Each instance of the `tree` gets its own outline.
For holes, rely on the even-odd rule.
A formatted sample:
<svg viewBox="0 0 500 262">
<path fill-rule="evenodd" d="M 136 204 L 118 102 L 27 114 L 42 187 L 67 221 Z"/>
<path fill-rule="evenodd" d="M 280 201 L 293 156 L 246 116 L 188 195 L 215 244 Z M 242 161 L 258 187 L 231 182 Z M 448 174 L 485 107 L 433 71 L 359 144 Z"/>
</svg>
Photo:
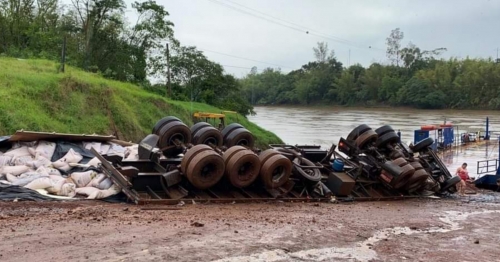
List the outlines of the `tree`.
<svg viewBox="0 0 500 262">
<path fill-rule="evenodd" d="M 395 28 L 397 29 L 392 30 L 390 35 L 387 39 L 386 37 L 387 50 L 386 52 L 387 56 L 393 65 L 399 66 L 400 60 L 400 54 L 401 42 L 404 37 L 404 33 L 400 31 L 400 28 Z"/>
<path fill-rule="evenodd" d="M 316 47 L 313 48 L 314 54 L 315 57 L 317 62 L 322 63 L 324 63 L 328 61 L 329 60 L 333 59 L 335 55 L 333 49 L 329 54 L 329 50 L 328 45 L 326 42 L 318 42 Z"/>
</svg>

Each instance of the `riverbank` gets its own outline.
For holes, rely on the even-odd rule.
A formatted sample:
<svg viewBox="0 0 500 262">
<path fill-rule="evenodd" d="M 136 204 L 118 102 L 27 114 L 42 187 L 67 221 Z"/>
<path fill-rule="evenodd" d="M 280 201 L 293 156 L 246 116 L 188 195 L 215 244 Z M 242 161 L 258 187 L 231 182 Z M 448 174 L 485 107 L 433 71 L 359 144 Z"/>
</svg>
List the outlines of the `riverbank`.
<svg viewBox="0 0 500 262">
<path fill-rule="evenodd" d="M 163 117 L 171 115 L 178 117 L 188 126 L 193 124 L 192 114 L 197 111 L 220 113 L 222 109 L 201 103 L 194 103 L 170 100 L 148 92 L 136 85 L 106 79 L 96 74 L 90 73 L 68 66 L 65 73 L 57 73 L 57 63 L 46 60 L 26 60 L 0 57 L 0 88 L 0 124 L 0 135 L 9 135 L 20 129 L 35 131 L 39 131 L 82 134 L 82 133 L 113 134 L 123 140 L 137 142 L 150 133 L 155 123 Z M 276 135 L 254 124 L 241 115 L 237 114 L 227 114 L 226 124 L 237 122 L 249 129 L 255 135 L 257 146 L 263 147 L 271 143 L 277 143 L 282 142 Z"/>
</svg>

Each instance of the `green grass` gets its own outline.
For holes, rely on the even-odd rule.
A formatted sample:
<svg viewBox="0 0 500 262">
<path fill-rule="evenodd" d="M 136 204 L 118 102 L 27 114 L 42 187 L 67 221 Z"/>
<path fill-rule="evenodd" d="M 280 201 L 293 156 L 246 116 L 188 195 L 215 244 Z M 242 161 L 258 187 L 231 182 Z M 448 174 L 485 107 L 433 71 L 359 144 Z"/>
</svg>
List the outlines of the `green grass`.
<svg viewBox="0 0 500 262">
<path fill-rule="evenodd" d="M 57 73 L 58 64 L 54 62 L 45 60 L 23 60 L 12 58 L 0 57 L 0 135 L 9 135 L 20 129 L 36 131 L 75 133 L 117 134 L 119 139 L 137 142 L 150 132 L 155 123 L 164 116 L 177 116 L 189 126 L 193 124 L 192 112 L 209 112 L 220 113 L 221 109 L 205 104 L 169 100 L 157 95 L 150 93 L 135 85 L 106 79 L 96 74 L 88 73 L 76 68 L 66 67 L 66 73 Z M 281 141 L 276 135 L 257 126 L 241 115 L 228 114 L 226 118 L 227 124 L 237 122 L 243 125 L 253 133 L 256 138 L 257 146 L 264 147 L 270 143 L 277 143 Z"/>
</svg>

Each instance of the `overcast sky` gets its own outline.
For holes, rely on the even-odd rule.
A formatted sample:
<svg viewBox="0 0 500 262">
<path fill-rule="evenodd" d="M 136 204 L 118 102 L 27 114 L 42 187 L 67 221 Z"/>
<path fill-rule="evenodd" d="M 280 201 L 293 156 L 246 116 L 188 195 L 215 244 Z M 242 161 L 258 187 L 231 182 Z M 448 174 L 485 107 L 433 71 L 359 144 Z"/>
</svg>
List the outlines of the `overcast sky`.
<svg viewBox="0 0 500 262">
<path fill-rule="evenodd" d="M 226 71 L 238 77 L 244 76 L 253 65 L 262 69 L 272 65 L 239 59 L 207 51 L 208 50 L 278 65 L 286 72 L 298 68 L 309 61 L 314 60 L 312 49 L 319 41 L 327 42 L 330 48 L 334 50 L 338 60 L 347 66 L 350 52 L 350 64 L 359 63 L 366 66 L 373 62 L 387 62 L 385 40 L 393 28 L 399 27 L 405 34 L 403 46 L 410 41 L 425 50 L 446 46 L 448 50 L 442 57 L 496 57 L 496 48 L 500 46 L 500 0 L 420 0 L 416 1 L 394 0 L 375 1 L 365 0 L 210 0 L 156 0 L 160 4 L 164 5 L 170 14 L 170 19 L 174 24 L 175 37 L 184 45 L 193 45 L 204 51 L 210 59 L 226 66 Z M 273 22 L 255 16 L 265 17 Z M 130 8 L 131 0 L 127 0 Z M 128 16 L 134 16 L 128 11 Z M 263 14 L 277 18 L 277 20 Z M 227 67 L 236 66 L 244 68 Z"/>
</svg>

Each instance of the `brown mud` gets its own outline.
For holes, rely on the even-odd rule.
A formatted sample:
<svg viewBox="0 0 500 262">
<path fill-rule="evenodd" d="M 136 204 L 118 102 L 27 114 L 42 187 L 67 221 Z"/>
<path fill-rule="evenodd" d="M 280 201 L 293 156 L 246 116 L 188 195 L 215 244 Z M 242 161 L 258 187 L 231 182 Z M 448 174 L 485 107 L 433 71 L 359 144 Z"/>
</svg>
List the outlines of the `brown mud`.
<svg viewBox="0 0 500 262">
<path fill-rule="evenodd" d="M 235 261 L 492 261 L 500 257 L 498 245 L 500 241 L 500 194 L 487 193 L 474 196 L 450 199 L 416 199 L 407 201 L 342 203 L 291 203 L 219 204 L 191 204 L 169 210 L 143 210 L 141 206 L 84 201 L 34 203 L 30 202 L 0 202 L 0 261 Z"/>
</svg>

